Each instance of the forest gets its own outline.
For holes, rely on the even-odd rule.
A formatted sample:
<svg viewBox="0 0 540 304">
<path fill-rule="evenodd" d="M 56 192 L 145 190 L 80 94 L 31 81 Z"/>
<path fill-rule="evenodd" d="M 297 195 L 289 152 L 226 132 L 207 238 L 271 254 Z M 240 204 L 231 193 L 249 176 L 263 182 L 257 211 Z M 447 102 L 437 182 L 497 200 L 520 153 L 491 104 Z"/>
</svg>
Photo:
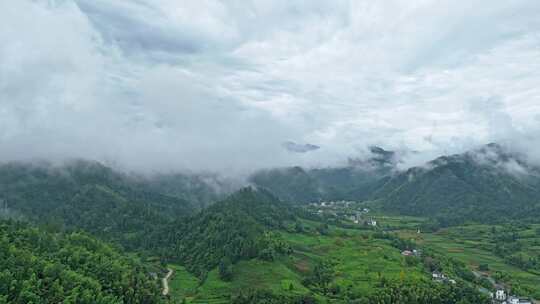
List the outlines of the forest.
<svg viewBox="0 0 540 304">
<path fill-rule="evenodd" d="M 102 304 L 123 303 L 160 303 L 160 286 L 147 267 L 137 259 L 124 254 L 113 247 L 83 232 L 61 233 L 50 233 L 23 223 L 11 221 L 1 221 L 0 229 L 0 303 L 82 303 L 87 304 L 98 303 Z"/>
</svg>

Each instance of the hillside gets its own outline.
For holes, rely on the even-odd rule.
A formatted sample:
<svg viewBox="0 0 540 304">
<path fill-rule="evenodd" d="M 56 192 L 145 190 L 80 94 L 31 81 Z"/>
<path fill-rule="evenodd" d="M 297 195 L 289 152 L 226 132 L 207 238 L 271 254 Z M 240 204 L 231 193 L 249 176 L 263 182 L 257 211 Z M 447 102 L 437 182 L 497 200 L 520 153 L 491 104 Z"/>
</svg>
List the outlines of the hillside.
<svg viewBox="0 0 540 304">
<path fill-rule="evenodd" d="M 6 221 L 1 221 L 0 229 L 0 303 L 78 303 L 82 304 L 143 303 L 160 303 L 158 279 L 151 277 L 147 268 L 135 259 L 123 255 L 108 245 L 83 233 L 53 234 L 23 224 Z"/>
<path fill-rule="evenodd" d="M 298 203 L 305 203 L 329 200 L 371 201 L 373 207 L 389 212 L 435 218 L 444 226 L 457 224 L 469 221 L 492 223 L 508 219 L 534 219 L 540 215 L 540 171 L 522 156 L 512 152 L 507 148 L 494 144 L 489 144 L 478 149 L 460 154 L 440 157 L 421 166 L 399 171 L 395 165 L 398 161 L 394 153 L 375 147 L 371 147 L 372 157 L 368 159 L 349 160 L 349 165 L 341 168 L 328 168 L 308 169 L 297 167 L 259 171 L 250 178 L 253 183 L 270 190 L 283 200 Z"/>
<path fill-rule="evenodd" d="M 81 229 L 106 238 L 117 240 L 127 247 L 138 247 L 139 236 L 156 225 L 174 220 L 176 217 L 190 214 L 194 207 L 185 200 L 155 192 L 141 184 L 138 179 L 116 171 L 99 163 L 86 161 L 74 161 L 64 165 L 16 163 L 0 165 L 0 212 L 2 217 L 22 219 L 41 224 L 54 231 Z"/>
<path fill-rule="evenodd" d="M 379 147 L 369 147 L 370 156 L 365 158 L 350 158 L 346 166 L 336 167 L 315 168 L 309 169 L 299 167 L 281 168 L 258 171 L 250 177 L 250 181 L 254 184 L 268 189 L 282 200 L 301 204 L 315 202 L 321 200 L 364 200 L 384 182 L 386 177 L 392 173 L 398 160 L 395 152 L 385 150 Z"/>
<path fill-rule="evenodd" d="M 204 275 L 194 274 L 190 269 L 193 264 L 168 265 L 176 271 L 171 283 L 173 300 L 178 302 L 185 301 L 189 303 L 278 303 L 282 304 L 319 303 L 413 303 L 490 303 L 471 287 L 470 274 L 462 264 L 457 264 L 438 255 L 429 253 L 422 257 L 404 257 L 400 251 L 415 244 L 399 239 L 393 234 L 374 231 L 367 229 L 345 229 L 320 222 L 298 219 L 295 225 L 267 230 L 266 235 L 271 234 L 286 250 L 272 255 L 244 256 L 229 264 L 221 262 L 207 271 Z M 442 284 L 431 281 L 430 265 L 434 265 L 457 280 L 457 284 Z M 191 243 L 197 246 L 209 246 L 207 252 L 212 252 L 217 249 L 211 247 L 213 240 L 202 240 Z M 204 238 L 203 233 L 198 236 Z"/>
<path fill-rule="evenodd" d="M 156 236 L 150 238 L 149 243 L 153 240 L 155 244 L 150 245 L 170 260 L 179 262 L 192 272 L 198 274 L 203 274 L 215 267 L 223 260 L 234 262 L 259 256 L 265 249 L 281 251 L 285 249 L 280 247 L 279 241 L 267 232 L 283 227 L 287 221 L 291 221 L 295 219 L 294 215 L 289 206 L 283 203 L 266 191 L 249 188 L 245 188 L 233 194 L 226 199 L 190 217 L 182 219 L 158 232 Z"/>
<path fill-rule="evenodd" d="M 159 174 L 140 179 L 140 185 L 150 190 L 161 194 L 182 199 L 189 202 L 197 209 L 203 209 L 215 202 L 223 199 L 228 195 L 239 189 L 240 185 L 236 182 L 230 179 L 225 178 L 217 174 L 205 173 L 196 174 L 194 173 L 176 173 L 172 174 Z"/>
<path fill-rule="evenodd" d="M 418 215 L 438 218 L 442 225 L 450 225 L 469 220 L 488 223 L 511 219 L 533 219 L 540 214 L 540 176 L 536 168 L 527 164 L 520 156 L 508 152 L 503 148 L 494 144 L 490 144 L 479 149 L 462 154 L 440 157 L 428 163 L 423 167 L 415 167 L 394 176 L 373 194 L 372 198 L 379 200 L 386 211 L 397 212 L 408 215 Z"/>
</svg>

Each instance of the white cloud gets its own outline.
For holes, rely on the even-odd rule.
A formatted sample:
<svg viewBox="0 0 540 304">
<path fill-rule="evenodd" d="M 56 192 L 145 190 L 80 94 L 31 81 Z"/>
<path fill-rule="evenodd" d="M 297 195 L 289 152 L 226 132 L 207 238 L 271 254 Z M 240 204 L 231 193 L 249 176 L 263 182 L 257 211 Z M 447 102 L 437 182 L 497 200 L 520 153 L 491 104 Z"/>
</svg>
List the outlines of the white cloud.
<svg viewBox="0 0 540 304">
<path fill-rule="evenodd" d="M 191 169 L 242 171 L 260 167 L 297 164 L 328 165 L 360 152 L 366 145 L 377 144 L 388 148 L 424 151 L 414 162 L 423 161 L 422 155 L 458 152 L 486 142 L 512 140 L 523 151 L 539 145 L 540 84 L 540 3 L 532 0 L 495 3 L 491 1 L 298 1 L 195 1 L 149 0 L 127 1 L 52 0 L 0 2 L 0 133 L 0 159 L 83 157 L 114 161 L 131 168 L 148 170 Z M 319 145 L 322 149 L 293 156 L 281 147 L 288 140 Z"/>
</svg>

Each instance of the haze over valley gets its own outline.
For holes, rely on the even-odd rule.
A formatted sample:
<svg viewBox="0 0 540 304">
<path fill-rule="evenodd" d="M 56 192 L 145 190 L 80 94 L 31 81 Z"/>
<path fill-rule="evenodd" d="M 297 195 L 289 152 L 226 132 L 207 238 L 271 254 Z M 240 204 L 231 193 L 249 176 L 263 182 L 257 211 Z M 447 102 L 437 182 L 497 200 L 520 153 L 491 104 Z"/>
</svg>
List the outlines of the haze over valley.
<svg viewBox="0 0 540 304">
<path fill-rule="evenodd" d="M 477 304 L 540 303 L 540 2 L 529 0 L 509 1 L 317 1 L 24 0 L 0 2 L 0 303 L 149 304 L 157 303 L 314 304 Z"/>
</svg>

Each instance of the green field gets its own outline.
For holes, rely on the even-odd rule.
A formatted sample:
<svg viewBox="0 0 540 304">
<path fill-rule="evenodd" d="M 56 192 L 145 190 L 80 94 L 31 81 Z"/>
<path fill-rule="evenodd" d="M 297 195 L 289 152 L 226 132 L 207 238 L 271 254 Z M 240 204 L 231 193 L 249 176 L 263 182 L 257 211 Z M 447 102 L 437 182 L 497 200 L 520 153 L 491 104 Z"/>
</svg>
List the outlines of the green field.
<svg viewBox="0 0 540 304">
<path fill-rule="evenodd" d="M 291 295 L 300 295 L 307 294 L 311 291 L 303 285 L 303 278 L 308 275 L 318 261 L 325 259 L 332 261 L 334 267 L 335 275 L 331 285 L 338 285 L 341 290 L 347 290 L 348 293 L 362 295 L 373 291 L 382 278 L 400 280 L 426 277 L 420 266 L 405 266 L 400 250 L 392 247 L 387 240 L 372 239 L 372 232 L 366 231 L 352 230 L 330 227 L 328 235 L 322 235 L 314 233 L 294 233 L 282 231 L 281 236 L 293 247 L 294 251 L 290 256 L 282 256 L 271 262 L 255 259 L 239 262 L 234 265 L 233 278 L 230 282 L 224 282 L 219 278 L 217 269 L 209 272 L 205 280 L 201 282 L 186 271 L 183 267 L 174 265 L 175 272 L 170 285 L 172 299 L 176 302 L 180 302 L 185 298 L 190 303 L 228 303 L 231 294 L 252 289 L 259 289 L 270 290 L 276 294 Z M 305 221 L 305 225 L 308 229 L 318 223 Z M 315 293 L 315 298 L 323 295 Z"/>
<path fill-rule="evenodd" d="M 351 296 L 368 294 L 377 289 L 382 278 L 395 281 L 411 279 L 418 280 L 429 276 L 420 262 L 417 266 L 406 266 L 404 259 L 399 250 L 392 246 L 389 240 L 374 238 L 374 231 L 367 229 L 347 229 L 330 226 L 326 234 L 317 233 L 317 228 L 322 223 L 304 220 L 305 233 L 279 231 L 280 237 L 293 248 L 293 253 L 287 256 L 279 256 L 275 261 L 265 261 L 258 259 L 243 261 L 234 264 L 232 281 L 227 282 L 220 280 L 217 269 L 211 270 L 204 279 L 200 280 L 189 273 L 181 266 L 173 265 L 175 272 L 170 285 L 173 303 L 179 303 L 184 299 L 189 303 L 229 303 L 230 295 L 244 291 L 258 289 L 268 290 L 275 294 L 288 295 L 302 295 L 310 293 L 317 298 L 324 298 L 321 293 L 307 288 L 302 280 L 311 273 L 318 261 L 327 260 L 333 264 L 334 277 L 330 285 L 337 286 Z M 519 286 L 520 294 L 540 298 L 540 273 L 532 270 L 526 271 L 510 264 L 502 257 L 496 255 L 493 251 L 493 229 L 503 231 L 503 226 L 467 225 L 443 229 L 433 233 L 417 232 L 418 228 L 425 220 L 421 218 L 393 216 L 378 214 L 379 230 L 397 231 L 401 238 L 413 241 L 422 248 L 432 250 L 438 254 L 462 262 L 479 276 L 496 277 L 495 273 L 505 273 L 504 281 L 497 279 L 498 283 L 503 283 L 509 286 Z M 540 241 L 537 231 L 540 225 L 531 225 L 516 232 L 521 246 L 520 253 L 526 256 L 534 256 L 540 253 L 538 245 Z M 478 271 L 481 264 L 489 265 L 489 270 Z"/>
<path fill-rule="evenodd" d="M 536 269 L 523 269 L 510 264 L 501 256 L 495 255 L 494 250 L 495 244 L 493 240 L 505 227 L 499 226 L 472 224 L 442 229 L 433 233 L 417 233 L 417 228 L 411 229 L 411 225 L 417 224 L 418 219 L 414 219 L 407 224 L 408 218 L 404 217 L 391 220 L 393 225 L 399 223 L 403 224 L 400 236 L 407 239 L 412 239 L 422 246 L 434 249 L 440 254 L 453 258 L 462 262 L 481 276 L 497 277 L 496 272 L 506 274 L 505 279 L 497 280 L 497 283 L 503 283 L 509 287 L 517 288 L 526 295 L 540 300 L 540 271 Z M 538 257 L 540 253 L 540 235 L 536 232 L 540 225 L 532 224 L 522 228 L 516 228 L 517 243 L 521 247 L 513 254 L 520 254 L 526 257 Z M 490 266 L 488 271 L 480 271 L 479 266 L 483 264 Z"/>
<path fill-rule="evenodd" d="M 486 275 L 491 275 L 497 271 L 505 273 L 510 276 L 509 284 L 513 285 L 517 284 L 530 292 L 530 296 L 540 299 L 540 272 L 536 270 L 524 270 L 509 264 L 501 257 L 495 255 L 492 251 L 488 250 L 492 245 L 487 238 L 487 232 L 492 226 L 470 225 L 469 226 L 444 229 L 436 233 L 430 234 L 423 234 L 422 237 L 425 244 L 434 248 L 446 255 L 457 259 L 467 264 L 472 269 L 478 270 L 479 265 L 484 264 L 489 265 L 489 271 L 485 271 Z M 537 246 L 525 246 L 521 252 L 525 254 L 539 254 Z M 521 233 L 529 233 L 525 231 Z"/>
</svg>

